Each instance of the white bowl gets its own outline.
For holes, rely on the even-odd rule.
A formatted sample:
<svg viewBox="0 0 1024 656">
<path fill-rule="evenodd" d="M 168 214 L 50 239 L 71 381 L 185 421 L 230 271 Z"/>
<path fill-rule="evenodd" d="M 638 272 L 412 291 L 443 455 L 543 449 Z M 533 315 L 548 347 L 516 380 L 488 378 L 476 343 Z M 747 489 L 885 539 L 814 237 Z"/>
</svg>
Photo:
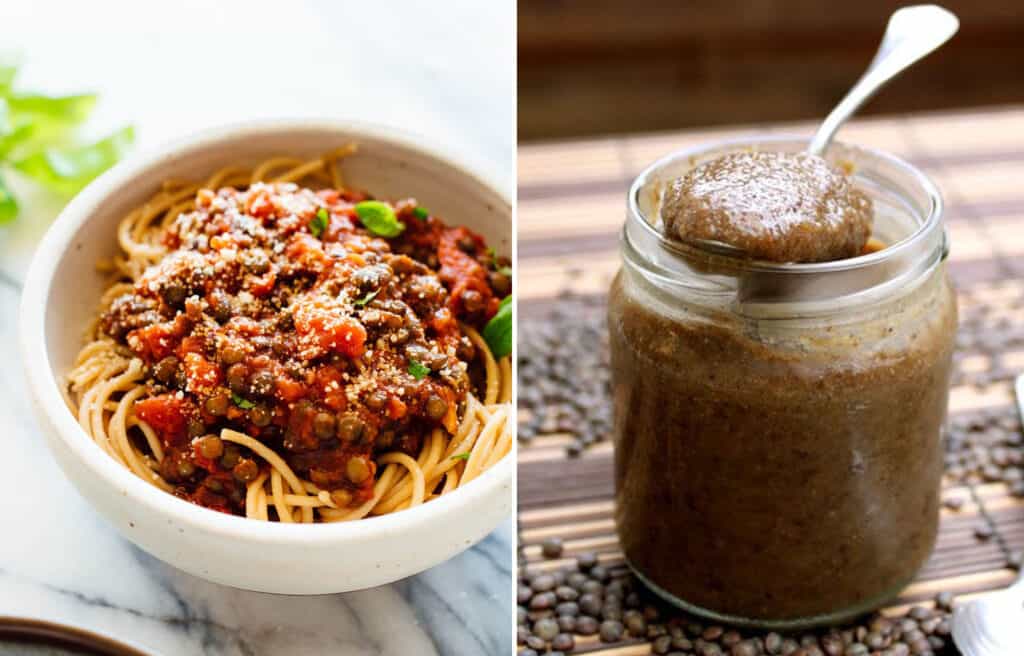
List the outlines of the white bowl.
<svg viewBox="0 0 1024 656">
<path fill-rule="evenodd" d="M 96 311 L 105 282 L 94 266 L 117 251 L 115 228 L 120 218 L 155 192 L 160 182 L 169 178 L 199 179 L 228 163 L 252 163 L 279 154 L 314 156 L 348 141 L 359 142 L 360 152 L 342 162 L 346 180 L 383 198 L 414 197 L 451 224 L 466 225 L 482 233 L 499 252 L 511 253 L 512 213 L 510 200 L 476 173 L 415 138 L 390 129 L 359 124 L 303 120 L 252 123 L 209 131 L 119 164 L 91 184 L 68 205 L 41 241 L 29 269 L 20 310 L 20 342 L 32 400 L 46 439 L 60 466 L 82 495 L 128 539 L 155 556 L 187 572 L 220 583 L 258 591 L 294 594 L 336 593 L 381 585 L 415 574 L 456 555 L 484 537 L 514 511 L 515 458 L 511 454 L 464 487 L 412 509 L 347 523 L 294 525 L 256 521 L 208 510 L 177 498 L 141 480 L 102 451 L 76 421 L 62 399 L 59 387 L 80 349 L 85 328 Z"/>
</svg>

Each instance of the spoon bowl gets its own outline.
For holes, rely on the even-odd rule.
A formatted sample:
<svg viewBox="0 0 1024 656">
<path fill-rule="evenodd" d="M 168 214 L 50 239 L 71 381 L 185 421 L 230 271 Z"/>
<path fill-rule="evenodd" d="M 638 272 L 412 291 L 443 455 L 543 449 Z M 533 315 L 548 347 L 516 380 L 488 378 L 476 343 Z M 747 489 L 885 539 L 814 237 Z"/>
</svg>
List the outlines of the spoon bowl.
<svg viewBox="0 0 1024 656">
<path fill-rule="evenodd" d="M 952 633 L 955 643 L 964 656 L 1019 656 L 1024 648 L 1024 576 L 1006 589 L 986 594 L 957 608 L 953 616 Z M 1015 393 L 1019 413 L 1024 420 L 1024 374 L 1020 374 L 1015 381 Z"/>
</svg>

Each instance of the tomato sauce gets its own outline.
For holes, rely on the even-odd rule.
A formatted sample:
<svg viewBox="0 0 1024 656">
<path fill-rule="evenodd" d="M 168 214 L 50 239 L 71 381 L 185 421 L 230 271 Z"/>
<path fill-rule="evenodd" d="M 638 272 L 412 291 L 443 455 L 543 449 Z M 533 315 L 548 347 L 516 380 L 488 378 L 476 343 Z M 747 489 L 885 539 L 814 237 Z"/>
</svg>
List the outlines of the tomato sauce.
<svg viewBox="0 0 1024 656">
<path fill-rule="evenodd" d="M 474 386 L 469 370 L 476 351 L 460 327 L 460 321 L 481 329 L 511 289 L 505 260 L 496 258 L 480 236 L 465 228 L 451 228 L 409 199 L 388 205 L 395 219 L 406 226 L 399 236 L 387 238 L 361 220 L 358 206 L 368 195 L 344 190 L 311 191 L 293 184 L 257 184 L 248 189 L 200 190 L 194 210 L 179 215 L 163 236 L 169 252 L 139 278 L 132 291 L 116 298 L 102 318 L 102 330 L 125 345 L 148 366 L 148 396 L 135 403 L 134 414 L 157 433 L 165 452 L 159 471 L 179 495 L 205 507 L 236 514 L 244 512 L 245 486 L 267 465 L 247 448 L 218 440 L 222 428 L 241 430 L 279 453 L 300 476 L 356 506 L 372 496 L 377 454 L 397 449 L 416 456 L 427 434 L 437 427 L 454 430 L 460 405 Z"/>
</svg>

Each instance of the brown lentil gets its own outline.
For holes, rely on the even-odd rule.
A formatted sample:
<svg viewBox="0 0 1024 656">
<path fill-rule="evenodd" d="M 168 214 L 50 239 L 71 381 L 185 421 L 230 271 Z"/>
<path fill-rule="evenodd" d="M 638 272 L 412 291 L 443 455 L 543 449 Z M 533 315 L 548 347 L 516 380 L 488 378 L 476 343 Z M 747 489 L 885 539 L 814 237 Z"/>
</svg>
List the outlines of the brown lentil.
<svg viewBox="0 0 1024 656">
<path fill-rule="evenodd" d="M 233 467 L 232 472 L 235 478 L 242 482 L 248 483 L 256 479 L 259 474 L 259 467 L 255 461 L 251 459 L 242 459 Z"/>
<path fill-rule="evenodd" d="M 427 416 L 436 421 L 440 420 L 448 413 L 448 403 L 438 395 L 431 395 L 428 399 L 426 405 Z"/>
<path fill-rule="evenodd" d="M 214 435 L 208 435 L 198 440 L 196 445 L 200 455 L 210 460 L 215 460 L 223 455 L 224 449 L 223 441 L 218 437 Z"/>
<path fill-rule="evenodd" d="M 346 467 L 346 474 L 349 480 L 354 484 L 359 485 L 369 478 L 370 474 L 370 469 L 369 464 L 366 458 L 361 456 L 356 456 L 348 460 Z"/>
<path fill-rule="evenodd" d="M 220 392 L 209 397 L 204 404 L 206 411 L 215 416 L 222 416 L 226 414 L 230 405 L 230 398 L 226 393 Z"/>
</svg>

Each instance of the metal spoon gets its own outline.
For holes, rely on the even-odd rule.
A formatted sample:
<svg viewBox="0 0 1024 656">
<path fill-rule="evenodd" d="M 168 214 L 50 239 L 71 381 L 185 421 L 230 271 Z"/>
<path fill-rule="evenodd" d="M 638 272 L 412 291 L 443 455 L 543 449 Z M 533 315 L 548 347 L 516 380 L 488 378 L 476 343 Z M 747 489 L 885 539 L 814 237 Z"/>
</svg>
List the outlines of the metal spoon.
<svg viewBox="0 0 1024 656">
<path fill-rule="evenodd" d="M 883 86 L 903 71 L 935 50 L 951 38 L 958 31 L 959 21 L 954 14 L 936 5 L 917 5 L 898 9 L 890 18 L 878 51 L 864 74 L 842 100 L 825 119 L 810 141 L 806 152 L 813 155 L 822 156 L 828 148 L 836 132 L 851 116 Z M 729 255 L 743 254 L 741 249 L 717 241 L 696 239 L 691 242 L 698 246 Z"/>
<path fill-rule="evenodd" d="M 952 632 L 955 643 L 964 656 L 1019 656 L 1024 650 L 1024 575 L 1007 589 L 986 594 L 957 608 L 953 615 Z M 1024 420 L 1024 373 L 1016 379 L 1015 387 L 1018 410 Z"/>
<path fill-rule="evenodd" d="M 958 29 L 959 21 L 954 14 L 936 5 L 917 5 L 901 8 L 892 14 L 878 51 L 865 73 L 843 99 L 826 118 L 808 145 L 807 153 L 823 156 L 838 128 L 883 86 L 903 71 L 938 48 L 952 37 Z"/>
</svg>

